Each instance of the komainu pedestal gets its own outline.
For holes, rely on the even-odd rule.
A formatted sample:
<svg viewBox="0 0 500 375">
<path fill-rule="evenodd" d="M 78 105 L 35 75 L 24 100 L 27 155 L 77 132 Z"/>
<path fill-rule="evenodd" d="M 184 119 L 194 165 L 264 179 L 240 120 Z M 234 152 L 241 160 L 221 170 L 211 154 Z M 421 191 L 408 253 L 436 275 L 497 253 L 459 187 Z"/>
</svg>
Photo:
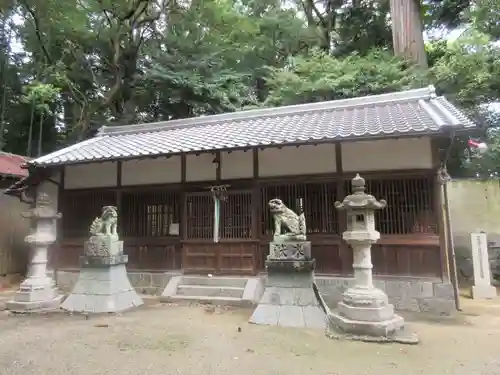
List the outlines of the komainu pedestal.
<svg viewBox="0 0 500 375">
<path fill-rule="evenodd" d="M 326 325 L 326 315 L 321 308 L 313 287 L 314 277 L 315 260 L 311 258 L 311 243 L 306 241 L 305 228 L 305 222 L 303 214 L 299 215 L 289 209 L 278 199 L 272 199 L 269 204 L 274 217 L 275 227 L 274 239 L 270 244 L 270 251 L 265 263 L 267 274 L 264 291 L 258 306 L 254 311 L 249 321 L 250 323 L 268 325 L 309 328 L 319 328 L 324 329 Z M 288 232 L 282 233 L 283 226 Z"/>
<path fill-rule="evenodd" d="M 123 242 L 119 238 L 116 232 L 117 213 L 115 207 L 108 206 L 103 208 L 102 217 L 95 220 L 91 227 L 91 237 L 84 243 L 84 255 L 80 257 L 80 272 L 78 280 L 73 290 L 63 303 L 61 307 L 65 310 L 72 312 L 85 313 L 112 313 L 124 311 L 143 304 L 142 300 L 131 285 L 127 275 L 126 266 L 128 259 L 127 255 L 123 254 Z"/>
</svg>

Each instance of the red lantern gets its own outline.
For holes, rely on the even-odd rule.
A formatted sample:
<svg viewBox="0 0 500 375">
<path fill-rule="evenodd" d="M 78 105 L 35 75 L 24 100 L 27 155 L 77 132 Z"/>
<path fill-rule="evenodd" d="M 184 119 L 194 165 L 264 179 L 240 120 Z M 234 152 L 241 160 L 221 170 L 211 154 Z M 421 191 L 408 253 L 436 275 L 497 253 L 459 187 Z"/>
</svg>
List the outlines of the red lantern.
<svg viewBox="0 0 500 375">
<path fill-rule="evenodd" d="M 471 139 L 469 139 L 468 142 L 468 146 L 477 150 L 481 154 L 487 151 L 488 147 L 486 143 L 484 142 L 475 141 Z"/>
</svg>

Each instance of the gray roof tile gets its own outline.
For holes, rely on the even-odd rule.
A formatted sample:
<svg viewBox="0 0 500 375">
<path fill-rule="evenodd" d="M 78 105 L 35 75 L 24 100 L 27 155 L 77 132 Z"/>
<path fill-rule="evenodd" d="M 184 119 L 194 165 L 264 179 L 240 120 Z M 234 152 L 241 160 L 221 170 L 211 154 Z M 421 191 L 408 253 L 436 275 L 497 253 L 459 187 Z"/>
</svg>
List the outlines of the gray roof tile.
<svg viewBox="0 0 500 375">
<path fill-rule="evenodd" d="M 433 86 L 427 88 L 351 99 L 282 107 L 261 109 L 156 123 L 108 127 L 102 127 L 96 137 L 52 153 L 32 161 L 33 164 L 46 166 L 147 156 L 151 156 L 272 145 L 281 145 L 376 136 L 414 135 L 436 133 L 449 126 L 470 128 L 475 126 L 468 118 L 443 97 L 436 97 Z"/>
</svg>

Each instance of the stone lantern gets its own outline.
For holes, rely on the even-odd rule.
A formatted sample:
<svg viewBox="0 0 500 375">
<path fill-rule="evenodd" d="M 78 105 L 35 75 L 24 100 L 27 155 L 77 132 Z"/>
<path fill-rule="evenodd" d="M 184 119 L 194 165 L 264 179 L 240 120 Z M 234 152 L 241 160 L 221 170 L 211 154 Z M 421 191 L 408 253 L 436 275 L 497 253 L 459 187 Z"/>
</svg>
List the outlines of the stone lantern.
<svg viewBox="0 0 500 375">
<path fill-rule="evenodd" d="M 375 228 L 375 211 L 386 207 L 387 203 L 383 200 L 378 201 L 371 195 L 365 193 L 365 180 L 357 174 L 352 181 L 352 194 L 347 196 L 342 202 L 335 202 L 336 209 L 345 211 L 347 216 L 347 229 L 343 234 L 343 239 L 351 246 L 353 253 L 354 285 L 343 293 L 342 299 L 329 317 L 329 327 L 355 336 L 371 336 L 387 338 L 396 337 L 404 327 L 404 321 L 402 317 L 395 315 L 393 305 L 389 304 L 387 295 L 381 290 L 373 286 L 371 254 L 371 245 L 380 239 L 380 234 Z"/>
<path fill-rule="evenodd" d="M 62 215 L 54 210 L 47 194 L 41 193 L 37 195 L 36 204 L 31 210 L 22 214 L 23 217 L 28 218 L 32 220 L 32 232 L 25 238 L 25 242 L 31 246 L 32 250 L 32 255 L 27 277 L 21 284 L 19 289 L 14 295 L 13 300 L 7 302 L 6 307 L 10 310 L 16 312 L 23 312 L 53 309 L 59 308 L 63 296 L 59 294 L 54 286 L 54 280 L 46 274 L 48 247 L 56 241 L 55 230 L 56 221 L 61 218 Z"/>
</svg>

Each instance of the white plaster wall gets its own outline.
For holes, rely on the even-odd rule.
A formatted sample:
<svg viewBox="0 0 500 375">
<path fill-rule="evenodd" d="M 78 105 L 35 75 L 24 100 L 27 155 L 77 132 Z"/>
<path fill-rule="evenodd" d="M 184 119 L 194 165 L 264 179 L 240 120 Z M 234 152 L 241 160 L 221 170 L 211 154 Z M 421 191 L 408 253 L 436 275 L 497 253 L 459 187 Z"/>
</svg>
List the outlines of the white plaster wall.
<svg viewBox="0 0 500 375">
<path fill-rule="evenodd" d="M 236 179 L 253 178 L 253 154 L 251 149 L 247 151 L 235 151 L 230 153 L 226 152 L 221 152 L 221 179 Z"/>
<path fill-rule="evenodd" d="M 205 153 L 198 155 L 186 155 L 186 181 L 210 181 L 216 179 L 216 174 L 217 164 L 213 162 L 215 155 L 211 153 Z"/>
<path fill-rule="evenodd" d="M 260 150 L 258 154 L 259 162 L 259 175 L 263 177 L 271 176 L 297 175 L 331 173 L 336 171 L 335 144 L 322 144 L 315 146 L 311 145 L 296 147 L 294 146 L 284 147 L 280 149 L 276 148 L 271 148 Z"/>
<path fill-rule="evenodd" d="M 143 185 L 167 183 L 179 183 L 181 180 L 181 156 L 174 156 L 169 158 L 146 159 L 125 161 L 122 164 L 122 185 Z"/>
<path fill-rule="evenodd" d="M 357 172 L 365 171 L 382 170 L 409 169 L 421 169 L 432 168 L 432 156 L 431 141 L 429 137 L 416 138 L 390 139 L 383 140 L 342 143 L 342 156 L 343 170 Z"/>
<path fill-rule="evenodd" d="M 67 189 L 91 188 L 102 187 L 111 187 L 116 186 L 117 180 L 117 162 L 106 162 L 104 163 L 96 163 L 66 166 L 65 169 L 64 188 Z"/>
</svg>

